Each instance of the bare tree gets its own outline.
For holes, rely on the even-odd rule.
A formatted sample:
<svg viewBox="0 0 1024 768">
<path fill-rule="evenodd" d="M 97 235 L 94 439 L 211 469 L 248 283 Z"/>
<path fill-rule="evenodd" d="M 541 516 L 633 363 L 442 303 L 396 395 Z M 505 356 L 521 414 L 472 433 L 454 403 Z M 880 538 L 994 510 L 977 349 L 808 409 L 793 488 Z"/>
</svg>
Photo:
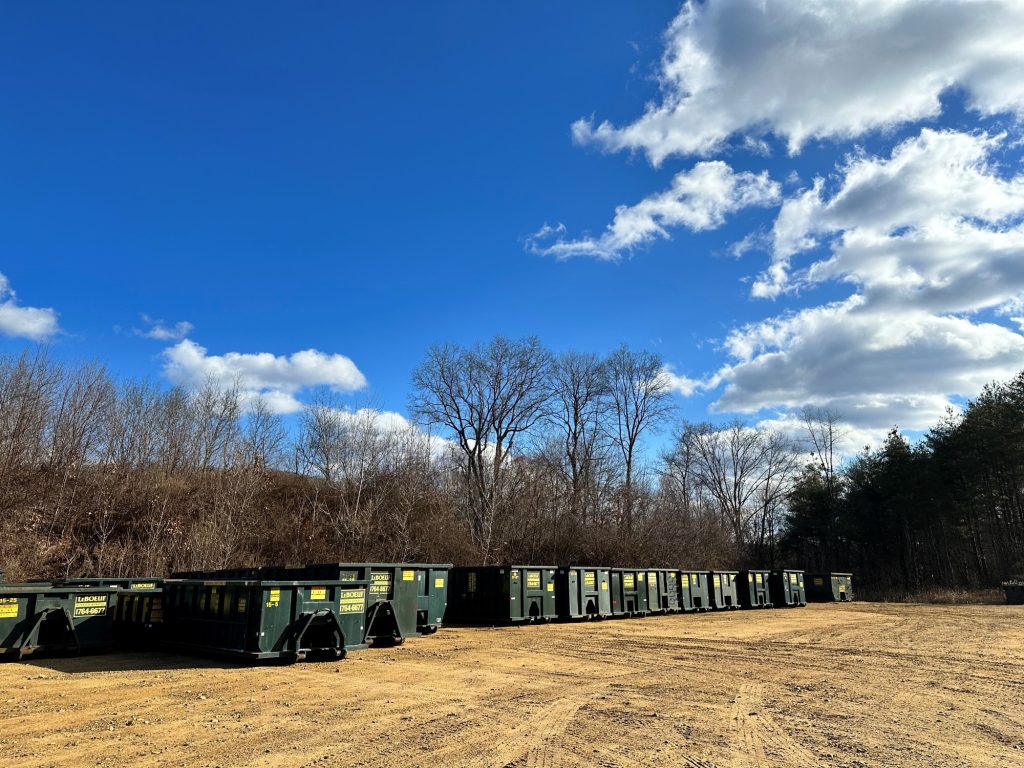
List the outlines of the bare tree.
<svg viewBox="0 0 1024 768">
<path fill-rule="evenodd" d="M 501 498 L 507 458 L 516 448 L 517 443 L 546 414 L 550 396 L 551 355 L 536 339 L 510 340 L 499 336 L 486 345 L 465 349 L 456 345 L 433 346 L 413 375 L 412 411 L 427 424 L 439 425 L 452 435 L 463 457 L 463 475 L 469 503 L 471 533 L 486 562 L 491 556 L 494 518 Z"/>
<path fill-rule="evenodd" d="M 670 461 L 678 466 L 685 459 L 694 484 L 714 502 L 723 518 L 728 521 L 738 547 L 742 550 L 749 544 L 752 536 L 759 545 L 766 541 L 792 478 L 796 463 L 791 443 L 784 436 L 765 430 L 750 427 L 740 420 L 736 420 L 723 427 L 707 423 L 685 425 L 677 440 L 675 455 Z"/>
<path fill-rule="evenodd" d="M 614 443 L 622 457 L 624 473 L 622 508 L 622 520 L 627 532 L 632 532 L 635 495 L 634 480 L 639 442 L 643 434 L 659 427 L 661 423 L 672 411 L 669 385 L 663 374 L 663 361 L 658 355 L 644 351 L 634 351 L 623 345 L 609 356 L 605 363 L 614 416 L 611 432 Z"/>
<path fill-rule="evenodd" d="M 607 368 L 596 355 L 568 352 L 555 359 L 552 371 L 552 404 L 548 420 L 557 435 L 560 454 L 558 464 L 567 477 L 569 486 L 568 513 L 577 517 L 580 525 L 587 525 L 588 509 L 596 503 L 595 492 L 598 476 L 598 465 L 604 460 L 606 428 L 606 421 L 611 411 L 610 389 Z"/>
</svg>

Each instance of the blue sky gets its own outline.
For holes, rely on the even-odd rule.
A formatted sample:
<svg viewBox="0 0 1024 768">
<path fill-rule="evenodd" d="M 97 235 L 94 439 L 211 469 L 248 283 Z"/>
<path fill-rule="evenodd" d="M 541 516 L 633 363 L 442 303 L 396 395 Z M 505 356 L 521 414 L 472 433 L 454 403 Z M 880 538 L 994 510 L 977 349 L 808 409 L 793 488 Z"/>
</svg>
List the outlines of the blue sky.
<svg viewBox="0 0 1024 768">
<path fill-rule="evenodd" d="M 608 351 L 623 342 L 659 352 L 676 375 L 682 417 L 745 417 L 787 427 L 802 404 L 837 409 L 860 441 L 895 423 L 918 431 L 985 381 L 1024 369 L 1024 338 L 1016 321 L 1024 291 L 1020 122 L 1024 107 L 1021 12 L 1017 4 L 850 3 L 821 6 L 737 1 L 681 6 L 669 3 L 431 4 L 110 3 L 99 6 L 7 6 L 0 36 L 0 271 L 4 277 L 0 344 L 7 352 L 46 342 L 60 359 L 101 359 L 117 374 L 188 383 L 209 370 L 244 371 L 258 390 L 286 389 L 282 403 L 301 403 L 315 384 L 334 384 L 356 405 L 405 411 L 410 373 L 431 343 L 534 334 L 555 350 Z M 637 206 L 616 237 L 595 246 L 620 206 Z M 686 195 L 657 200 L 684 173 Z M 168 328 L 150 339 L 156 319 Z"/>
</svg>

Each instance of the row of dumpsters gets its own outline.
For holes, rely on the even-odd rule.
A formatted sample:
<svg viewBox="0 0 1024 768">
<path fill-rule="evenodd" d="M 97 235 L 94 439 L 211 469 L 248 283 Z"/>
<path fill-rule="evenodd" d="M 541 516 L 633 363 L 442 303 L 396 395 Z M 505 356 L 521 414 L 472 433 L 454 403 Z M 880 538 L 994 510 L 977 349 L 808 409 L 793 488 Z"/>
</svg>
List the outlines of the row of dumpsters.
<svg viewBox="0 0 1024 768">
<path fill-rule="evenodd" d="M 15 659 L 38 653 L 60 654 L 151 649 L 230 657 L 238 660 L 292 662 L 309 658 L 341 659 L 351 650 L 402 644 L 409 637 L 433 634 L 442 624 L 483 625 L 575 621 L 748 608 L 799 607 L 811 602 L 843 602 L 853 599 L 852 576 L 847 573 L 806 574 L 799 570 L 719 571 L 516 565 L 472 567 L 414 563 L 336 563 L 180 572 L 169 578 L 86 578 L 6 584 L 0 571 L 0 658 Z"/>
</svg>

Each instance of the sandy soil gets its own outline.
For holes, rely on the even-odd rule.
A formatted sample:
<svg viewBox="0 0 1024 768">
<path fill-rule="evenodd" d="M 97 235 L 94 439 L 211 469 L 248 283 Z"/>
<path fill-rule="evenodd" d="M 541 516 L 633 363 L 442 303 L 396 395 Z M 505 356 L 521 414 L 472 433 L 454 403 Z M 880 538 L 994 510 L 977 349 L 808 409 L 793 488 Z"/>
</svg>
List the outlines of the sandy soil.
<svg viewBox="0 0 1024 768">
<path fill-rule="evenodd" d="M 459 766 L 722 766 L 1024 766 L 1024 607 L 949 607 L 855 604 L 782 610 L 499 629 L 448 629 L 394 649 L 362 651 L 341 662 L 254 668 L 159 654 L 118 655 L 0 665 L 0 752 L 5 766 L 380 766 L 401 768 Z"/>
</svg>

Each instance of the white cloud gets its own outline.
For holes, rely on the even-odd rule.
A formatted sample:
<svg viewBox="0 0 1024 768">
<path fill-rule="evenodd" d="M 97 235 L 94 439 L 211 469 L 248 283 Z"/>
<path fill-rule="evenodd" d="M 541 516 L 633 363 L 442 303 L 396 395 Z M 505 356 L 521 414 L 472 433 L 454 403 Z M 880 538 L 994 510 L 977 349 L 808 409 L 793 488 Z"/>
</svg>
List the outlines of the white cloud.
<svg viewBox="0 0 1024 768">
<path fill-rule="evenodd" d="M 1002 173 L 989 158 L 1002 145 L 1002 137 L 928 130 L 896 147 L 889 158 L 857 157 L 843 165 L 834 195 L 826 195 L 824 180 L 784 203 L 775 224 L 773 264 L 755 283 L 754 295 L 773 296 L 792 288 L 839 282 L 853 286 L 848 299 L 792 312 L 733 330 L 724 343 L 731 360 L 717 375 L 726 385 L 715 409 L 750 413 L 815 405 L 835 410 L 855 429 L 880 431 L 895 424 L 910 429 L 924 429 L 935 423 L 956 396 L 974 396 L 988 381 L 1011 377 L 1024 367 L 1024 334 L 991 319 L 1016 314 L 1024 304 L 1024 176 Z M 806 268 L 792 273 L 791 258 L 818 245 L 821 239 L 829 249 L 823 257 L 818 251 Z"/>
<path fill-rule="evenodd" d="M 237 382 L 247 396 L 262 396 L 276 413 L 294 413 L 305 407 L 295 396 L 304 389 L 325 386 L 337 392 L 354 392 L 366 387 L 366 379 L 350 358 L 337 354 L 326 354 L 313 349 L 280 356 L 269 353 L 244 353 L 230 352 L 223 355 L 209 355 L 206 349 L 192 341 L 185 339 L 164 351 L 164 375 L 173 383 L 194 388 L 211 379 L 226 383 Z"/>
<path fill-rule="evenodd" d="M 765 173 L 736 172 L 723 161 L 698 162 L 691 170 L 678 173 L 674 178 L 670 189 L 651 196 L 634 205 L 616 207 L 614 219 L 601 236 L 570 240 L 564 238 L 565 227 L 545 225 L 529 239 L 528 245 L 535 252 L 563 259 L 579 256 L 589 256 L 604 260 L 615 260 L 637 247 L 645 245 L 658 238 L 668 239 L 672 228 L 684 227 L 692 231 L 701 231 L 721 227 L 727 215 L 745 207 L 771 205 L 778 201 L 781 187 Z"/>
<path fill-rule="evenodd" d="M 736 135 L 748 146 L 771 133 L 785 140 L 792 154 L 811 138 L 852 138 L 871 131 L 940 115 L 942 95 L 956 87 L 964 93 L 968 108 L 983 116 L 1006 113 L 1024 117 L 1024 4 L 1017 0 L 981 0 L 974 2 L 911 0 L 732 0 L 703 3 L 687 2 L 666 33 L 666 47 L 659 76 L 662 94 L 636 121 L 621 127 L 579 119 L 573 126 L 574 139 L 610 150 L 641 149 L 655 165 L 671 155 L 708 155 Z"/>
<path fill-rule="evenodd" d="M 1024 365 L 1024 336 L 995 323 L 976 323 L 962 317 L 935 315 L 919 309 L 879 310 L 858 297 L 739 328 L 727 337 L 726 348 L 735 359 L 718 373 L 726 386 L 715 406 L 716 411 L 753 413 L 774 408 L 796 409 L 809 404 L 834 410 L 855 427 L 881 429 L 897 424 L 908 429 L 926 429 L 942 415 L 954 395 L 974 395 L 989 381 L 1010 377 Z"/>
<path fill-rule="evenodd" d="M 332 414 L 345 426 L 352 429 L 369 429 L 386 438 L 412 438 L 418 441 L 424 439 L 431 455 L 436 458 L 444 456 L 455 447 L 455 443 L 438 435 L 427 433 L 416 423 L 397 412 L 368 407 L 363 407 L 354 410 L 340 409 L 332 409 Z"/>
<path fill-rule="evenodd" d="M 167 325 L 163 319 L 155 320 L 143 313 L 141 320 L 150 327 L 146 329 L 132 329 L 132 333 L 136 336 L 163 341 L 176 341 L 181 340 L 188 336 L 195 327 L 188 321 L 180 321 L 172 325 Z"/>
<path fill-rule="evenodd" d="M 49 308 L 40 308 L 20 306 L 6 276 L 0 273 L 0 333 L 7 336 L 25 338 L 35 341 L 43 341 L 55 335 L 59 330 L 56 310 Z"/>
<path fill-rule="evenodd" d="M 769 270 L 754 283 L 753 295 L 772 297 L 793 286 L 789 273 L 792 256 L 815 247 L 820 237 L 838 235 L 831 260 L 814 263 L 802 278 L 813 283 L 839 278 L 860 284 L 876 294 L 923 292 L 949 312 L 986 307 L 1006 292 L 1007 281 L 1023 289 L 1024 265 L 1019 257 L 1024 235 L 1020 225 L 1024 207 L 1024 176 L 1001 177 L 988 156 L 1003 143 L 1004 137 L 925 129 L 919 135 L 896 146 L 890 158 L 855 157 L 841 167 L 842 183 L 831 199 L 824 199 L 824 180 L 783 204 L 773 230 L 773 260 Z"/>
<path fill-rule="evenodd" d="M 671 367 L 667 366 L 661 370 L 661 376 L 667 388 L 671 391 L 683 397 L 688 397 L 708 387 L 707 383 L 697 379 L 693 379 L 681 374 L 675 373 Z"/>
</svg>

